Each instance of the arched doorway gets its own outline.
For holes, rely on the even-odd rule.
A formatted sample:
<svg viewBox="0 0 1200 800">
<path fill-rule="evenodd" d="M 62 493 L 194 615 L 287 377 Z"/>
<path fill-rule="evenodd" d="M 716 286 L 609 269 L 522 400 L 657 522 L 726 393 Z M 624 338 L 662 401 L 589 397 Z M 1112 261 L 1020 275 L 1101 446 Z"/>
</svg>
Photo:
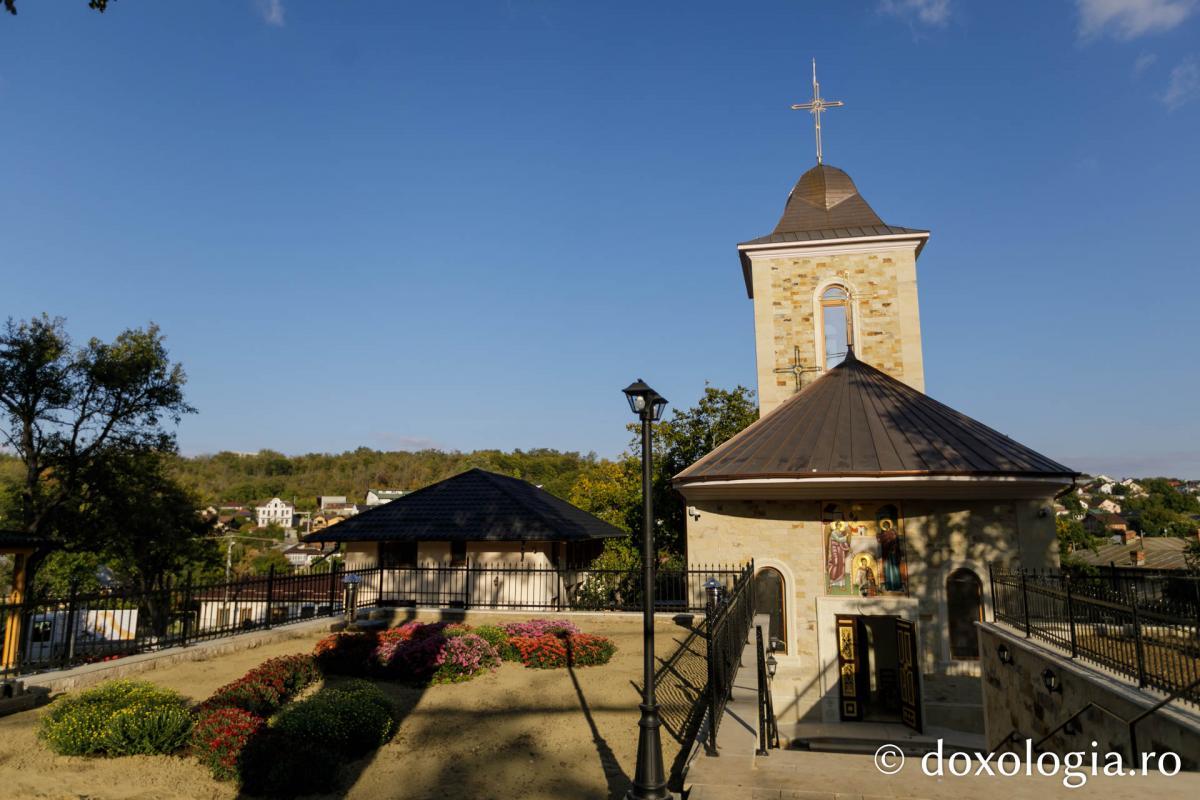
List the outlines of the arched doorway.
<svg viewBox="0 0 1200 800">
<path fill-rule="evenodd" d="M 772 567 L 764 567 L 756 573 L 754 587 L 755 610 L 759 613 L 766 613 L 769 617 L 768 637 L 777 637 L 783 644 L 783 652 L 787 652 L 785 584 L 782 574 Z M 769 646 L 769 642 L 763 643 Z"/>
<path fill-rule="evenodd" d="M 975 623 L 983 620 L 983 605 L 982 582 L 972 569 L 960 568 L 948 575 L 946 587 L 948 626 L 951 659 L 979 659 L 978 638 Z"/>
</svg>

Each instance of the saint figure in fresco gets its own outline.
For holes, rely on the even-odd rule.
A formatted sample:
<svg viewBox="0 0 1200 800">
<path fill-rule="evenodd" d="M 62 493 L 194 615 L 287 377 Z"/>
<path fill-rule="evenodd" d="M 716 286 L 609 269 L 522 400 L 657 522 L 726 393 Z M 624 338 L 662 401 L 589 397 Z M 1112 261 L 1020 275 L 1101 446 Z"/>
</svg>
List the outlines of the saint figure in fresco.
<svg viewBox="0 0 1200 800">
<path fill-rule="evenodd" d="M 901 546 L 899 533 L 896 524 L 893 520 L 885 518 L 879 521 L 879 529 L 877 536 L 880 548 L 880 557 L 883 569 L 884 588 L 889 591 L 903 591 L 903 583 L 901 571 Z"/>
<path fill-rule="evenodd" d="M 827 572 L 830 586 L 844 587 L 846 583 L 846 561 L 850 551 L 850 546 L 844 521 L 836 521 L 831 523 L 828 543 Z"/>
</svg>

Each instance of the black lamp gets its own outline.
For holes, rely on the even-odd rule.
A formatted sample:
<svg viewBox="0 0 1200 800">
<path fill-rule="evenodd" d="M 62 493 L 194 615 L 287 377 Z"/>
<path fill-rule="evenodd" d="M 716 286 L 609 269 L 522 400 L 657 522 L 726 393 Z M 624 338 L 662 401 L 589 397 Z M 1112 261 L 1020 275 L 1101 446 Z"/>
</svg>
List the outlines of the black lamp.
<svg viewBox="0 0 1200 800">
<path fill-rule="evenodd" d="M 633 413 L 641 420 L 642 453 L 643 529 L 642 555 L 643 567 L 643 659 L 644 677 L 635 774 L 626 800 L 669 800 L 671 794 L 667 787 L 667 777 L 664 769 L 660 731 L 661 725 L 655 693 L 654 656 L 654 625 L 656 549 L 654 543 L 654 519 L 652 503 L 652 423 L 660 418 L 668 401 L 639 379 L 623 390 Z"/>
<path fill-rule="evenodd" d="M 1062 689 L 1057 676 L 1051 669 L 1047 668 L 1042 671 L 1041 676 L 1043 684 L 1047 691 L 1051 693 L 1061 693 Z"/>
<path fill-rule="evenodd" d="M 1013 656 L 1006 644 L 1000 644 L 997 649 L 997 655 L 1001 663 L 1005 665 L 1011 665 L 1013 662 Z"/>
<path fill-rule="evenodd" d="M 623 390 L 633 413 L 643 420 L 658 421 L 668 401 L 660 395 L 639 378 Z"/>
<path fill-rule="evenodd" d="M 768 677 L 773 679 L 777 670 L 778 662 L 773 652 L 768 654 L 766 661 L 766 666 Z"/>
</svg>

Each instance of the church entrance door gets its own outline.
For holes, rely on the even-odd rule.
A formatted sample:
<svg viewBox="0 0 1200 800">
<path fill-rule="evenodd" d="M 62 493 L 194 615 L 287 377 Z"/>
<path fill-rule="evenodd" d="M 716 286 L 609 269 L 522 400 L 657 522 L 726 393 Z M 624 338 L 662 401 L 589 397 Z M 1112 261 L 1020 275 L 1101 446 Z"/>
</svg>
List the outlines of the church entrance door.
<svg viewBox="0 0 1200 800">
<path fill-rule="evenodd" d="M 838 615 L 836 619 L 838 648 L 840 718 L 845 721 L 901 722 L 916 730 L 921 731 L 921 706 L 919 692 L 919 654 L 914 623 L 893 616 L 875 615 Z"/>
</svg>

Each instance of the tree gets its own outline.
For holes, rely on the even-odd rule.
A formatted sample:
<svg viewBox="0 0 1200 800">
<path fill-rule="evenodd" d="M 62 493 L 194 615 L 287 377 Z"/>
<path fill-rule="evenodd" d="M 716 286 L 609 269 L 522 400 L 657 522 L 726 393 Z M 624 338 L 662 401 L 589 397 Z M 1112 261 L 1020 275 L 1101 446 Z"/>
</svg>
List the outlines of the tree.
<svg viewBox="0 0 1200 800">
<path fill-rule="evenodd" d="M 88 6 L 89 8 L 103 13 L 107 8 L 109 0 L 88 0 Z M 3 0 L 5 9 L 12 15 L 17 15 L 16 0 Z"/>
<path fill-rule="evenodd" d="M 176 422 L 194 410 L 184 401 L 183 389 L 186 379 L 181 366 L 170 361 L 158 326 L 123 331 L 109 344 L 94 338 L 82 347 L 74 347 L 64 329 L 63 319 L 44 316 L 16 323 L 10 317 L 0 337 L 0 435 L 21 462 L 15 514 L 21 530 L 28 535 L 58 539 L 70 549 L 79 533 L 61 523 L 76 516 L 77 507 L 98 502 L 96 477 L 104 473 L 103 460 L 111 458 L 119 460 L 131 454 L 175 451 L 175 438 L 162 427 L 164 419 Z"/>
<path fill-rule="evenodd" d="M 1096 547 L 1095 539 L 1088 533 L 1081 521 L 1069 516 L 1057 516 L 1055 522 L 1056 532 L 1059 546 L 1060 558 L 1063 562 L 1068 563 L 1072 560 L 1073 552 L 1080 549 L 1090 549 L 1095 551 Z"/>
<path fill-rule="evenodd" d="M 705 391 L 697 405 L 685 410 L 674 410 L 670 419 L 654 426 L 654 457 L 652 486 L 655 514 L 655 540 L 661 558 L 681 560 L 684 556 L 686 526 L 683 499 L 670 485 L 671 478 L 755 421 L 758 416 L 753 391 L 741 385 L 727 391 L 706 385 Z M 630 450 L 615 462 L 601 462 L 581 472 L 572 485 L 567 497 L 570 502 L 629 532 L 629 539 L 606 543 L 605 563 L 625 563 L 631 553 L 640 552 L 642 524 L 641 460 L 638 454 L 641 448 L 639 423 L 628 426 L 634 435 Z"/>
<path fill-rule="evenodd" d="M 686 410 L 674 410 L 670 420 L 657 426 L 655 439 L 656 459 L 654 482 L 656 525 L 656 540 L 661 548 L 678 557 L 683 557 L 686 539 L 686 523 L 683 497 L 671 485 L 672 478 L 757 420 L 758 412 L 753 390 L 740 385 L 729 391 L 707 386 L 698 404 Z M 640 530 L 641 509 L 639 505 L 635 530 Z M 635 451 L 640 449 L 640 441 L 635 439 Z"/>
</svg>

